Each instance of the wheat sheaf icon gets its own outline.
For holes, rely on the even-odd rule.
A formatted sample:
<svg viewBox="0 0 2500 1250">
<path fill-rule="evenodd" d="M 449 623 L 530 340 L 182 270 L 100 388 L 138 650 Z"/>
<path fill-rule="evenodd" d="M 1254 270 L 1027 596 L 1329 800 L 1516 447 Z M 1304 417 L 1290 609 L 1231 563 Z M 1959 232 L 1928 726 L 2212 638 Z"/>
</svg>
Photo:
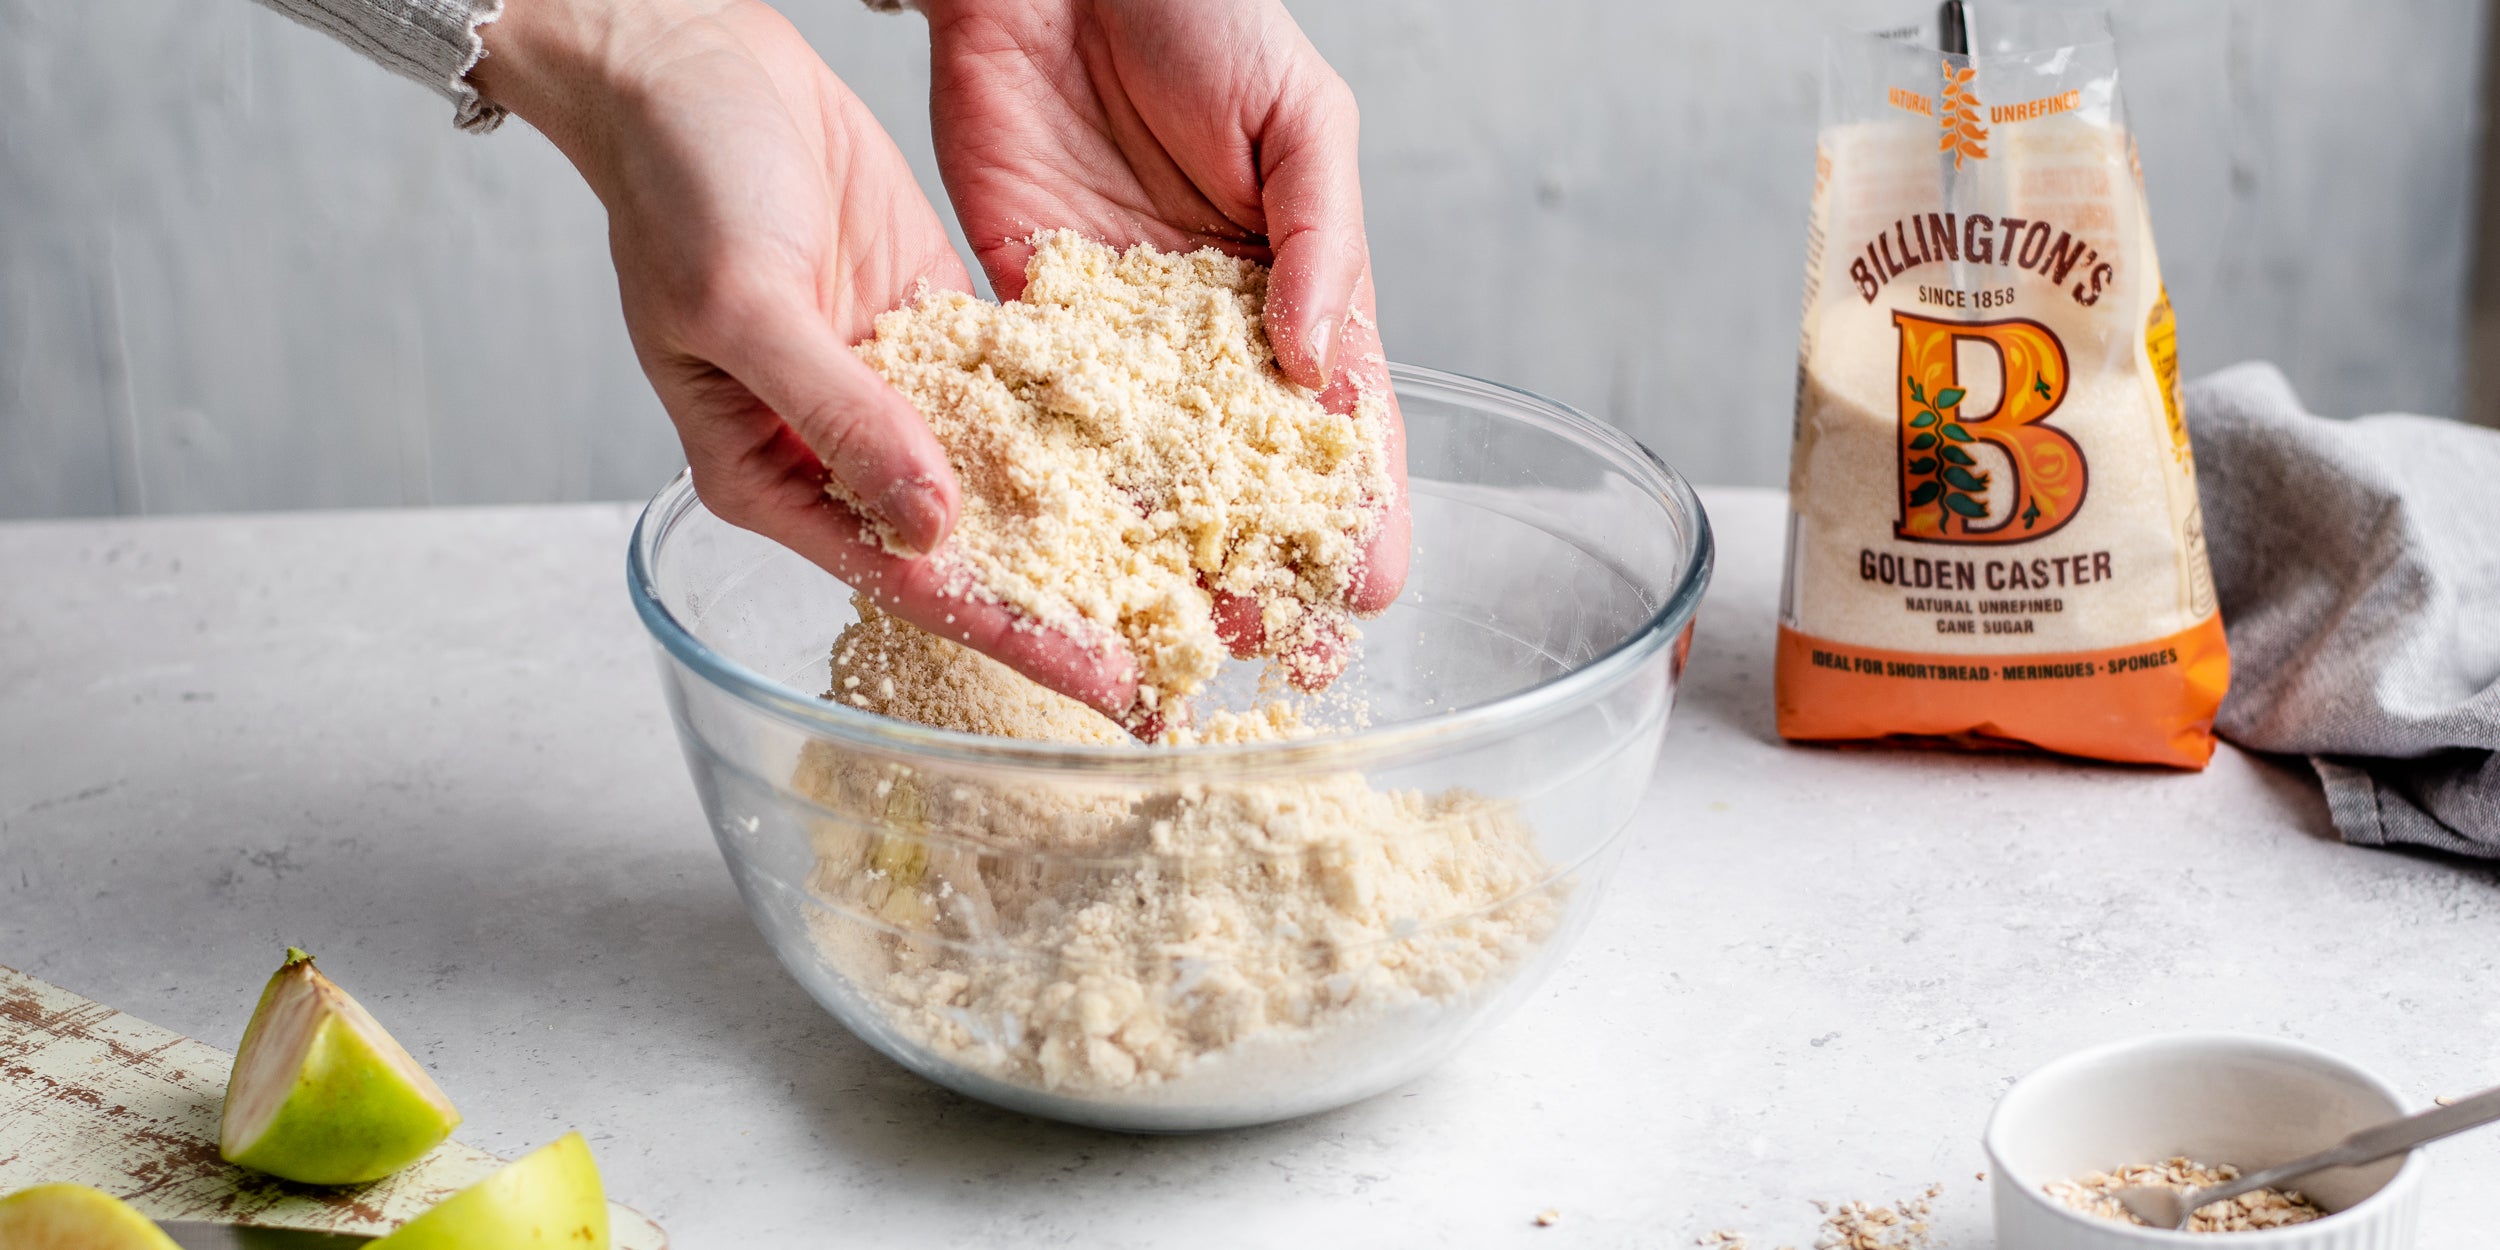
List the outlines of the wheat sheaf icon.
<svg viewBox="0 0 2500 1250">
<path fill-rule="evenodd" d="M 1945 61 L 1942 100 L 1937 113 L 1942 132 L 1939 151 L 1953 153 L 1955 169 L 1961 168 L 1964 159 L 1985 159 L 1988 155 L 1984 145 L 1988 137 L 1987 127 L 1981 122 L 1980 103 L 1971 85 L 1976 72 L 1975 65 L 1958 68 Z"/>
</svg>

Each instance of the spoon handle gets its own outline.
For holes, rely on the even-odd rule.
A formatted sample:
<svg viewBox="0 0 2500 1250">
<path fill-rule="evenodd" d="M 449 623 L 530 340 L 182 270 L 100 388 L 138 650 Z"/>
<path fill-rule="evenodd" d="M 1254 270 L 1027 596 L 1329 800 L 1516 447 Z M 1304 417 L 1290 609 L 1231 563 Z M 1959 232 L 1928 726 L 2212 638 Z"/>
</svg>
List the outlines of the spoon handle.
<svg viewBox="0 0 2500 1250">
<path fill-rule="evenodd" d="M 2348 1163 L 2368 1163 L 2500 1119 L 2500 1086 L 2409 1117 L 2355 1133 L 2337 1147 L 2353 1153 Z"/>
<path fill-rule="evenodd" d="M 2355 1132 L 2324 1151 L 2246 1175 L 2232 1182 L 2196 1193 L 2194 1200 L 2198 1207 L 2332 1167 L 2357 1165 L 2373 1162 L 2475 1127 L 2500 1120 L 2500 1086 L 2397 1120 Z"/>
</svg>

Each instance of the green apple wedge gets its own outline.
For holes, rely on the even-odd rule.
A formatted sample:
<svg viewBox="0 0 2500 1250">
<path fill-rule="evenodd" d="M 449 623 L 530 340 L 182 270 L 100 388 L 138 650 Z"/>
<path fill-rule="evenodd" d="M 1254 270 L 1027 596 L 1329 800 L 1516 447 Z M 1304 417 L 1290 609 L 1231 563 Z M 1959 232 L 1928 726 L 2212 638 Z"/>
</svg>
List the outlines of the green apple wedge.
<svg viewBox="0 0 2500 1250">
<path fill-rule="evenodd" d="M 579 1133 L 569 1133 L 442 1201 L 371 1245 L 369 1250 L 611 1250 L 609 1216 L 600 1176 L 588 1146 Z"/>
<path fill-rule="evenodd" d="M 422 1068 L 363 1007 L 315 968 L 311 956 L 289 947 L 285 964 L 269 980 L 238 1050 L 224 1102 L 219 1151 L 229 1161 L 293 1181 L 327 1186 L 376 1180 L 410 1164 L 444 1141 L 461 1120 L 455 1108 Z"/>
<path fill-rule="evenodd" d="M 180 1250 L 176 1243 L 145 1216 L 111 1195 L 84 1185 L 57 1183 L 34 1186 L 0 1198 L 0 1246 L 10 1250 Z"/>
</svg>

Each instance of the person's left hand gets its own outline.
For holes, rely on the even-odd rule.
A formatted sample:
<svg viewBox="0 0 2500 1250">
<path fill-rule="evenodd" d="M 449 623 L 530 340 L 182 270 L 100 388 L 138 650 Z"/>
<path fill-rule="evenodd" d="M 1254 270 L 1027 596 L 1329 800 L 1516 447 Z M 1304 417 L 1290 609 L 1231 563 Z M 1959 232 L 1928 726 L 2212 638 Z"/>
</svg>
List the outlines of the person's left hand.
<svg viewBox="0 0 2500 1250">
<path fill-rule="evenodd" d="M 1063 226 L 1117 247 L 1145 241 L 1168 251 L 1210 246 L 1272 264 L 1264 324 L 1281 370 L 1336 412 L 1352 411 L 1358 386 L 1387 403 L 1389 459 L 1398 497 L 1386 500 L 1347 606 L 1365 615 L 1384 609 L 1404 586 L 1410 527 L 1405 496 L 1404 441 L 1380 346 L 1361 214 L 1354 97 L 1274 0 L 924 0 L 932 37 L 932 119 L 939 166 L 967 238 L 1001 299 L 1019 295 L 1034 232 Z M 1237 653 L 1259 650 L 1258 612 L 1219 602 L 1217 619 Z"/>
<path fill-rule="evenodd" d="M 513 0 L 506 15 L 484 28 L 487 55 L 470 77 L 490 99 L 530 121 L 570 158 L 605 204 L 623 314 L 640 360 L 680 434 L 698 494 L 718 517 L 781 542 L 909 622 L 993 656 L 1046 685 L 1120 717 L 1135 703 L 1135 664 L 1112 640 L 1043 630 L 1002 604 L 960 594 L 942 563 L 898 554 L 885 539 L 925 552 L 948 537 L 961 495 L 943 450 L 918 411 L 851 350 L 880 314 L 925 288 L 969 290 L 970 278 L 892 139 L 783 16 L 759 0 Z"/>
</svg>

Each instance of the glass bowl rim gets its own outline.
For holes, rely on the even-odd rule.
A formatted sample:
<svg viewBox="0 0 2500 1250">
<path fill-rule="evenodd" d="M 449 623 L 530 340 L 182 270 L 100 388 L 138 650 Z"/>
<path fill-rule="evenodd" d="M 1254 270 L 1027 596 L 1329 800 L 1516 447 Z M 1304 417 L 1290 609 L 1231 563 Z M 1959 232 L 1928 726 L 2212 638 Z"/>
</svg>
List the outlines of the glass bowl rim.
<svg viewBox="0 0 2500 1250">
<path fill-rule="evenodd" d="M 1457 394 L 1574 442 L 1691 522 L 1685 531 L 1677 582 L 1645 623 L 1589 662 L 1536 684 L 1466 707 L 1364 729 L 1282 741 L 1156 748 L 1036 742 L 965 733 L 894 719 L 795 690 L 708 647 L 661 601 L 655 566 L 659 547 L 679 520 L 702 504 L 683 469 L 642 508 L 629 540 L 626 581 L 633 604 L 647 631 L 670 657 L 739 701 L 815 737 L 925 760 L 1105 776 L 1161 776 L 1209 770 L 1264 771 L 1272 767 L 1352 769 L 1419 750 L 1450 751 L 1513 732 L 1599 698 L 1682 634 L 1696 613 L 1713 569 L 1715 546 L 1709 519 L 1690 483 L 1637 440 L 1568 405 L 1519 388 L 1423 367 L 1392 363 L 1387 367 L 1394 389 L 1418 388 Z"/>
</svg>

